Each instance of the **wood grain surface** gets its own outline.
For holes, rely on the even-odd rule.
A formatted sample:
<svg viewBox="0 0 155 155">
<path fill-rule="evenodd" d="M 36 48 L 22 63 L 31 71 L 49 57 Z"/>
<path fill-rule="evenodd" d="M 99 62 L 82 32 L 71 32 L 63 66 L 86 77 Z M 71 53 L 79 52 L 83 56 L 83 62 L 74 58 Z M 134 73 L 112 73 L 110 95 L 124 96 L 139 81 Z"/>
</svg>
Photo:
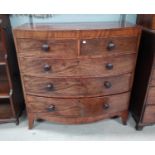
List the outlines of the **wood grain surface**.
<svg viewBox="0 0 155 155">
<path fill-rule="evenodd" d="M 18 56 L 18 62 L 19 62 L 27 108 L 30 129 L 32 128 L 35 120 L 40 118 L 50 121 L 68 124 L 86 123 L 116 116 L 121 117 L 123 125 L 127 124 L 129 99 L 132 86 L 133 78 L 137 55 L 137 51 L 139 43 L 139 37 L 141 32 L 140 27 L 126 23 L 123 25 L 117 22 L 111 23 L 99 23 L 79 23 L 41 24 L 37 24 L 33 26 L 25 25 L 18 27 L 13 30 Z"/>
</svg>

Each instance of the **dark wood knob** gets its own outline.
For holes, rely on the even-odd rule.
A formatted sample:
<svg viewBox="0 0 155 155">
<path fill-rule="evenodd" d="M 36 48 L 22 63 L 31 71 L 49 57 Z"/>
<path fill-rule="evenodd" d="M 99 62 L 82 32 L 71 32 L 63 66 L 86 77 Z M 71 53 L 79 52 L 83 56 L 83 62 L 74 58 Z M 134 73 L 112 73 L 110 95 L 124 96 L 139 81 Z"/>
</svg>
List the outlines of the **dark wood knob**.
<svg viewBox="0 0 155 155">
<path fill-rule="evenodd" d="M 48 91 L 52 91 L 54 89 L 54 85 L 52 83 L 48 83 L 50 84 L 47 84 L 46 88 Z"/>
<path fill-rule="evenodd" d="M 49 64 L 45 64 L 44 67 L 44 71 L 50 71 L 51 70 L 51 66 Z"/>
<path fill-rule="evenodd" d="M 46 43 L 42 45 L 42 50 L 46 52 L 49 51 L 49 45 Z"/>
<path fill-rule="evenodd" d="M 111 88 L 112 86 L 112 85 L 109 81 L 105 81 L 104 84 L 105 88 Z"/>
<path fill-rule="evenodd" d="M 0 25 L 4 22 L 2 21 L 4 20 L 0 19 Z"/>
<path fill-rule="evenodd" d="M 106 66 L 107 69 L 109 70 L 113 69 L 113 64 L 109 63 L 107 63 Z"/>
<path fill-rule="evenodd" d="M 84 40 L 83 39 L 82 44 L 86 44 L 87 42 L 88 41 Z"/>
<path fill-rule="evenodd" d="M 47 109 L 48 112 L 52 112 L 55 111 L 55 105 L 51 104 L 53 105 L 50 105 Z"/>
<path fill-rule="evenodd" d="M 114 49 L 115 48 L 115 44 L 111 41 L 110 41 L 107 46 L 107 49 L 110 51 Z"/>
<path fill-rule="evenodd" d="M 103 106 L 104 111 L 105 110 L 109 109 L 110 105 L 107 103 L 106 102 Z"/>
</svg>

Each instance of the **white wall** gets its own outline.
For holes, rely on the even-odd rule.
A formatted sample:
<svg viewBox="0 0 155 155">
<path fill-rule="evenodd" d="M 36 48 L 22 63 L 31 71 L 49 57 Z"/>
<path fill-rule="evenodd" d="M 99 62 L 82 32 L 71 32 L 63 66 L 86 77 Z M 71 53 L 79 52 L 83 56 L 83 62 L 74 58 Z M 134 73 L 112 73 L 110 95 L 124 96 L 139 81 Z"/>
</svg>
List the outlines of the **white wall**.
<svg viewBox="0 0 155 155">
<path fill-rule="evenodd" d="M 33 17 L 33 21 L 37 23 L 42 23 L 64 22 L 90 22 L 107 21 L 119 21 L 120 19 L 120 14 L 55 14 L 51 17 L 43 19 L 41 18 L 37 18 Z M 10 18 L 12 26 L 15 27 L 25 23 L 28 23 L 29 21 L 29 17 L 27 16 L 12 15 Z M 130 22 L 135 23 L 136 19 L 136 15 L 134 14 L 129 14 L 131 15 L 127 15 L 127 20 Z"/>
</svg>

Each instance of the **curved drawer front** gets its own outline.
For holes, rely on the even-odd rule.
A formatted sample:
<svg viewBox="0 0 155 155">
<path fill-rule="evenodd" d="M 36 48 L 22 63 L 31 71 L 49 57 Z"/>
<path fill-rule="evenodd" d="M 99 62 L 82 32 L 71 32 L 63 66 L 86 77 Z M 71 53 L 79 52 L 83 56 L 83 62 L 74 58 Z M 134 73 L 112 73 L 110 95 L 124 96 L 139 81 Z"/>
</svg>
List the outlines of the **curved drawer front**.
<svg viewBox="0 0 155 155">
<path fill-rule="evenodd" d="M 128 109 L 129 93 L 122 93 L 124 94 L 114 95 L 106 97 L 88 98 L 75 99 L 53 98 L 48 98 L 31 96 L 27 96 L 27 107 L 29 112 L 40 113 L 45 113 L 48 115 L 68 117 L 79 117 L 96 116 L 100 115 L 109 114 L 117 112 L 120 112 Z"/>
<path fill-rule="evenodd" d="M 80 52 L 81 56 L 95 56 L 99 55 L 108 56 L 120 54 L 133 53 L 137 52 L 136 51 L 137 43 L 138 38 L 136 37 L 111 37 L 107 38 L 89 39 L 84 39 L 80 41 Z"/>
<path fill-rule="evenodd" d="M 155 123 L 155 105 L 147 105 L 144 112 L 142 122 L 144 123 L 148 123 L 146 124 L 151 123 Z"/>
<path fill-rule="evenodd" d="M 75 40 L 43 40 L 25 39 L 17 39 L 19 51 L 19 54 L 24 56 L 45 57 L 49 57 L 65 58 L 63 57 L 69 58 L 73 58 L 77 57 L 78 53 L 77 48 L 77 41 Z"/>
<path fill-rule="evenodd" d="M 74 78 L 68 79 L 70 78 L 54 78 L 52 79 L 46 78 L 28 77 L 24 77 L 25 87 L 27 93 L 29 94 L 41 96 L 50 97 L 85 97 L 100 96 L 113 94 L 126 92 L 130 90 L 131 83 L 131 74 L 125 74 L 125 75 L 103 78 L 86 78 L 82 79 Z"/>
<path fill-rule="evenodd" d="M 155 87 L 149 87 L 147 99 L 147 104 L 151 104 L 155 105 Z"/>
<path fill-rule="evenodd" d="M 26 75 L 38 76 L 43 77 L 65 77 L 63 76 L 71 77 L 75 77 L 73 76 L 79 77 L 83 76 L 90 77 L 98 77 L 109 76 L 127 73 L 132 72 L 134 68 L 135 64 L 136 56 L 135 54 L 130 54 L 132 55 L 127 55 L 116 57 L 104 59 L 103 58 L 89 59 L 66 59 L 62 60 L 58 59 L 57 60 L 47 59 L 24 58 L 20 57 L 21 71 Z"/>
</svg>

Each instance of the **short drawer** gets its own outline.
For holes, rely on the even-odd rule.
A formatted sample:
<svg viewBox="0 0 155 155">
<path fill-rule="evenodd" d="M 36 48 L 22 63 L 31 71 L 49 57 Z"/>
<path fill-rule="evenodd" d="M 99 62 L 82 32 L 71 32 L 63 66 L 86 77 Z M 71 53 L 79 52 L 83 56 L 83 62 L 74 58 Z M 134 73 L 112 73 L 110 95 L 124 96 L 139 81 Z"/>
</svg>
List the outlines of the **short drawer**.
<svg viewBox="0 0 155 155">
<path fill-rule="evenodd" d="M 43 40 L 25 39 L 17 39 L 18 47 L 19 50 L 18 51 L 20 55 L 36 57 L 50 57 L 65 58 L 63 57 L 69 58 L 73 58 L 77 57 L 78 53 L 77 48 L 77 41 L 75 40 Z"/>
<path fill-rule="evenodd" d="M 154 104 L 155 106 L 155 87 L 149 87 L 148 90 L 149 88 L 148 93 L 147 100 L 147 104 Z"/>
<path fill-rule="evenodd" d="M 74 76 L 79 77 L 85 76 L 90 77 L 97 77 L 110 76 L 128 73 L 133 71 L 135 64 L 136 58 L 136 54 L 132 54 L 130 55 L 125 55 L 117 57 L 107 58 L 105 59 L 101 58 L 85 59 L 62 59 L 64 60 L 56 59 L 44 59 L 30 58 L 26 58 L 20 57 L 21 72 L 22 72 L 26 75 L 36 76 L 47 77 L 65 77 L 63 76 L 72 77 Z"/>
<path fill-rule="evenodd" d="M 145 107 L 145 109 L 142 122 L 147 124 L 148 123 L 155 123 L 155 105 L 149 105 Z"/>
<path fill-rule="evenodd" d="M 87 97 L 100 96 L 113 94 L 126 92 L 130 90 L 131 84 L 131 74 L 125 74 L 125 75 L 103 78 L 79 78 L 81 79 L 75 78 L 46 78 L 28 77 L 24 77 L 24 83 L 26 91 L 26 93 L 33 95 L 43 96 L 48 97 Z"/>
<path fill-rule="evenodd" d="M 84 39 L 80 41 L 80 52 L 81 56 L 98 56 L 96 55 L 108 56 L 120 54 L 135 53 L 136 51 L 137 46 L 137 42 L 138 38 L 136 37 L 111 37 L 107 38 L 89 39 Z"/>
<path fill-rule="evenodd" d="M 129 95 L 131 94 L 127 93 L 122 93 L 124 94 L 114 95 L 106 97 L 88 98 L 74 99 L 54 98 L 48 98 L 31 96 L 27 96 L 27 103 L 28 112 L 41 113 L 46 113 L 50 115 L 60 116 L 67 117 L 77 117 L 94 116 L 108 114 L 119 112 L 123 111 L 128 109 Z"/>
</svg>

